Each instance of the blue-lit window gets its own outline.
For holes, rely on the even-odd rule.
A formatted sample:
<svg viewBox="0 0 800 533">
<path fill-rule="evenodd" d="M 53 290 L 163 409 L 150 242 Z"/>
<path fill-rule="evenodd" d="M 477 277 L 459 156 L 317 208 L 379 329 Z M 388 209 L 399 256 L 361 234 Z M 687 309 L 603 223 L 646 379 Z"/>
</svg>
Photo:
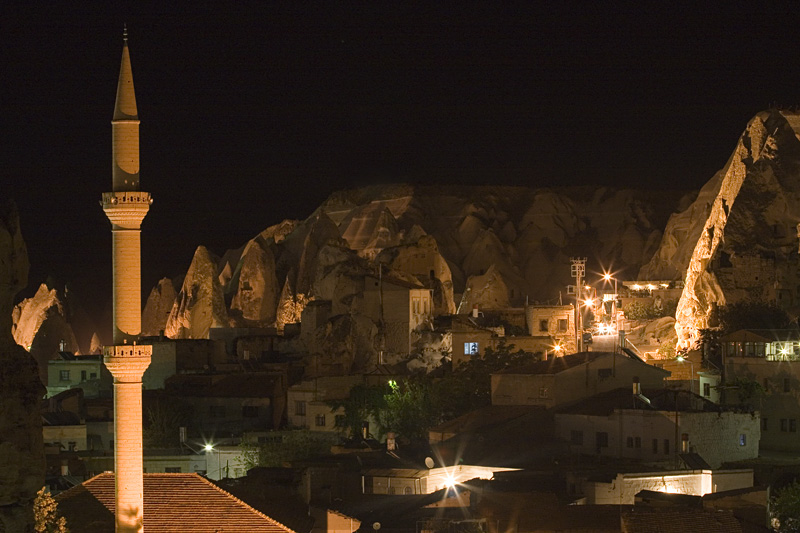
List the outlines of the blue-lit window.
<svg viewBox="0 0 800 533">
<path fill-rule="evenodd" d="M 742 446 L 746 446 L 746 434 L 740 434 L 739 439 L 739 445 Z"/>
<path fill-rule="evenodd" d="M 467 355 L 479 354 L 478 342 L 467 342 L 465 343 L 464 344 L 464 353 Z"/>
</svg>

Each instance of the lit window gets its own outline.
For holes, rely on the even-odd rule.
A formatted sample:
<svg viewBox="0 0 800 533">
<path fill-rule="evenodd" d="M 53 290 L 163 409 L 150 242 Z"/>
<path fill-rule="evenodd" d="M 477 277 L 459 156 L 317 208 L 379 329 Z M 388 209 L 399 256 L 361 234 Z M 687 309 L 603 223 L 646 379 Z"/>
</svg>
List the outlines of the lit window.
<svg viewBox="0 0 800 533">
<path fill-rule="evenodd" d="M 464 344 L 464 354 L 467 355 L 475 355 L 479 353 L 479 349 L 478 344 L 477 342 L 467 342 L 465 343 Z"/>
</svg>

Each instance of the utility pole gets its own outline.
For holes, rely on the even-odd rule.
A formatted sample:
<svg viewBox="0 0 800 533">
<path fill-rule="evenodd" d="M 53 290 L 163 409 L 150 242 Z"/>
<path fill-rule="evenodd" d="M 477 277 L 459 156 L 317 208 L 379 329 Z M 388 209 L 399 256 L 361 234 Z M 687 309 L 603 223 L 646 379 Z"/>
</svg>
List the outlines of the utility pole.
<svg viewBox="0 0 800 533">
<path fill-rule="evenodd" d="M 583 290 L 583 280 L 585 273 L 585 265 L 588 258 L 570 258 L 571 264 L 571 276 L 576 279 L 575 294 L 575 317 L 576 339 L 576 352 L 583 352 L 583 333 L 581 305 L 581 297 Z"/>
</svg>

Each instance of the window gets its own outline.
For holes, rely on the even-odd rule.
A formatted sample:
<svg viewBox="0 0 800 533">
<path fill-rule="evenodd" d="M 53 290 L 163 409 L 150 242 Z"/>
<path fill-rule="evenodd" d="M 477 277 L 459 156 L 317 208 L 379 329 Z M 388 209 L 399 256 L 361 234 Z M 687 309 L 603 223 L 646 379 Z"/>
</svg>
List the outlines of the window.
<svg viewBox="0 0 800 533">
<path fill-rule="evenodd" d="M 568 329 L 568 320 L 566 319 L 559 319 L 558 322 L 558 328 L 559 332 L 566 332 Z"/>
<path fill-rule="evenodd" d="M 789 419 L 789 432 L 795 432 L 797 431 L 796 424 L 796 419 Z"/>
<path fill-rule="evenodd" d="M 746 446 L 746 434 L 740 434 L 739 437 L 739 446 Z"/>
<path fill-rule="evenodd" d="M 780 419 L 780 431 L 783 432 L 787 432 L 788 430 L 788 419 Z"/>
<path fill-rule="evenodd" d="M 90 374 L 90 379 L 96 379 L 97 377 L 97 373 L 93 372 L 91 373 Z"/>
<path fill-rule="evenodd" d="M 608 432 L 596 432 L 596 447 L 598 454 L 602 448 L 608 448 Z"/>
<path fill-rule="evenodd" d="M 572 445 L 583 446 L 583 431 L 577 430 L 571 430 L 570 438 L 570 442 Z"/>
<path fill-rule="evenodd" d="M 68 450 L 71 451 L 76 451 L 76 442 L 72 441 L 71 441 L 69 442 L 68 443 Z"/>
<path fill-rule="evenodd" d="M 658 452 L 658 439 L 652 439 L 652 450 L 653 454 L 657 454 Z"/>
<path fill-rule="evenodd" d="M 86 370 L 82 370 L 81 373 L 81 381 L 86 381 L 87 377 L 87 372 Z"/>
<path fill-rule="evenodd" d="M 404 494 L 407 495 L 411 495 L 412 493 L 412 488 L 408 486 L 406 486 L 403 490 Z"/>
<path fill-rule="evenodd" d="M 464 345 L 464 354 L 467 355 L 471 355 L 478 354 L 479 352 L 479 347 L 477 342 L 466 342 Z"/>
<path fill-rule="evenodd" d="M 641 447 L 641 437 L 637 436 L 634 440 L 635 444 L 635 448 L 640 449 Z"/>
<path fill-rule="evenodd" d="M 763 431 L 767 431 L 768 429 L 768 418 L 766 417 L 762 417 L 761 422 L 761 430 Z"/>
<path fill-rule="evenodd" d="M 627 437 L 626 444 L 628 448 L 633 448 L 634 446 L 634 441 L 633 437 L 629 437 L 631 436 Z"/>
<path fill-rule="evenodd" d="M 413 311 L 415 314 L 419 314 L 420 308 L 419 302 L 419 298 L 414 298 L 413 301 Z"/>
<path fill-rule="evenodd" d="M 166 467 L 165 469 L 165 473 L 181 473 L 181 467 L 177 466 L 179 467 Z"/>
<path fill-rule="evenodd" d="M 318 427 L 324 427 L 326 424 L 326 418 L 324 414 L 319 414 L 315 416 L 315 425 Z"/>
<path fill-rule="evenodd" d="M 549 321 L 546 319 L 543 319 L 539 320 L 539 331 L 541 332 L 545 332 L 549 331 Z"/>
<path fill-rule="evenodd" d="M 259 411 L 258 406 L 243 405 L 242 408 L 242 416 L 246 418 L 254 418 L 258 417 Z"/>
<path fill-rule="evenodd" d="M 59 376 L 60 374 L 60 380 L 63 381 L 69 381 L 70 379 L 70 370 L 61 370 Z"/>
<path fill-rule="evenodd" d="M 602 379 L 609 378 L 612 376 L 612 369 L 610 368 L 599 368 L 601 369 L 597 369 L 597 372 L 598 378 Z"/>
<path fill-rule="evenodd" d="M 295 401 L 295 413 L 296 415 L 305 416 L 306 412 L 306 402 L 304 401 Z"/>
<path fill-rule="evenodd" d="M 710 383 L 704 383 L 703 388 L 703 395 L 706 397 L 710 397 L 710 390 L 711 388 Z"/>
<path fill-rule="evenodd" d="M 335 415 L 334 422 L 335 427 L 342 428 L 346 427 L 346 415 Z"/>
<path fill-rule="evenodd" d="M 670 443 L 669 439 L 664 439 L 663 442 L 664 454 L 667 455 L 670 453 Z"/>
</svg>

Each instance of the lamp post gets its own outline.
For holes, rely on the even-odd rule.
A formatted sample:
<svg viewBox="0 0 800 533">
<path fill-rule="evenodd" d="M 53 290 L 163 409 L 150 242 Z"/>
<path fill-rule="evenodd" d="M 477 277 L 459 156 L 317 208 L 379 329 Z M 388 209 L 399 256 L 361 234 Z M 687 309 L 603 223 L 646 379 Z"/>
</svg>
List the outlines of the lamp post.
<svg viewBox="0 0 800 533">
<path fill-rule="evenodd" d="M 693 393 L 694 372 L 693 367 L 693 362 L 687 358 L 682 355 L 678 355 L 676 358 L 677 361 L 681 363 L 686 362 L 690 363 L 690 369 L 691 373 L 690 378 L 690 392 Z"/>
<path fill-rule="evenodd" d="M 210 453 L 213 458 L 214 454 L 214 445 L 212 444 L 206 443 L 203 448 L 206 454 L 207 460 L 206 458 L 207 464 L 207 469 L 206 476 L 213 479 L 211 474 L 212 470 L 208 460 L 208 456 Z M 217 455 L 218 459 L 218 464 L 217 473 L 218 479 L 220 475 L 220 460 L 219 455 Z"/>
<path fill-rule="evenodd" d="M 609 283 L 613 278 L 614 284 L 614 297 L 612 300 L 612 315 L 614 318 L 615 332 L 617 336 L 615 343 L 615 353 L 619 345 L 619 325 L 617 304 L 618 294 L 618 282 L 617 278 L 612 276 L 611 273 L 606 272 L 603 276 L 604 282 Z"/>
</svg>

